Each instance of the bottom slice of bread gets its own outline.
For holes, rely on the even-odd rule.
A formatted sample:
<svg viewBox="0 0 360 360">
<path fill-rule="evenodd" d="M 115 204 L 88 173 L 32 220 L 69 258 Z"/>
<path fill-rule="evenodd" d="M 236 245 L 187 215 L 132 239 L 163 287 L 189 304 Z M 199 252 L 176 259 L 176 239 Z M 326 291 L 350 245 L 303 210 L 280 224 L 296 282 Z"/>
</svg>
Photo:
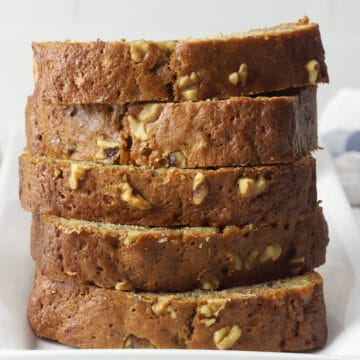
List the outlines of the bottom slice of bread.
<svg viewBox="0 0 360 360">
<path fill-rule="evenodd" d="M 280 351 L 302 351 L 325 346 L 327 335 L 325 307 L 323 298 L 322 279 L 317 273 L 309 273 L 301 276 L 244 287 L 233 288 L 221 291 L 206 291 L 202 290 L 180 293 L 146 293 L 126 292 L 86 285 L 79 285 L 52 281 L 37 271 L 33 292 L 29 297 L 28 318 L 33 330 L 38 336 L 55 340 L 68 345 L 84 348 L 181 348 Z"/>
</svg>

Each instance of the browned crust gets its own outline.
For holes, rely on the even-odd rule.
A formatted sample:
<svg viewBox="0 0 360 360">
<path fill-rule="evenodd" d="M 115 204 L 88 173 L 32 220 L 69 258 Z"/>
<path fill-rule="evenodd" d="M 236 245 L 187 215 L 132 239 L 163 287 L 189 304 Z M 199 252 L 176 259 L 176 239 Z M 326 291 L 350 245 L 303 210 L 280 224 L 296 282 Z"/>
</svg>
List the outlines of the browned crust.
<svg viewBox="0 0 360 360">
<path fill-rule="evenodd" d="M 316 87 L 296 90 L 293 96 L 247 98 L 243 97 L 217 101 L 166 103 L 153 121 L 145 125 L 148 136 L 148 140 L 139 140 L 131 131 L 129 125 L 129 116 L 137 117 L 145 105 L 107 105 L 103 104 L 59 106 L 36 101 L 32 96 L 28 100 L 26 116 L 27 149 L 32 154 L 77 160 L 140 166 L 166 167 L 170 165 L 169 157 L 176 151 L 181 151 L 186 160 L 185 167 L 190 168 L 287 163 L 301 158 L 317 147 Z M 119 145 L 115 148 L 110 148 L 104 158 L 98 156 L 103 154 L 97 143 L 100 138 Z"/>
<path fill-rule="evenodd" d="M 213 339 L 215 331 L 227 327 L 240 326 L 242 336 L 228 349 L 239 350 L 288 351 L 301 351 L 325 346 L 327 335 L 326 319 L 321 277 L 314 273 L 277 282 L 266 283 L 246 288 L 235 288 L 223 291 L 162 294 L 125 292 L 98 288 L 93 286 L 77 285 L 52 281 L 38 272 L 28 306 L 28 319 L 33 330 L 38 336 L 52 339 L 73 346 L 84 348 L 110 348 L 133 347 L 179 348 L 217 349 Z M 220 301 L 225 306 L 219 312 L 211 326 L 206 325 L 200 310 L 209 301 Z M 153 310 L 155 304 L 164 299 L 168 302 L 163 311 L 155 315 Z"/>
<path fill-rule="evenodd" d="M 261 282 L 310 271 L 324 263 L 326 247 L 328 242 L 327 227 L 320 208 L 316 211 L 299 218 L 265 226 L 227 227 L 222 231 L 215 228 L 184 228 L 177 230 L 162 228 L 153 229 L 134 227 L 118 227 L 96 223 L 88 223 L 36 215 L 33 216 L 31 243 L 32 256 L 43 273 L 54 280 L 86 284 L 91 283 L 101 287 L 114 288 L 117 282 L 125 282 L 128 289 L 136 289 L 148 291 L 182 291 L 204 286 L 207 281 L 215 287 L 225 288 Z M 264 260 L 263 256 L 267 248 L 274 249 L 278 245 L 282 248 L 278 258 Z M 259 254 L 247 269 L 245 265 L 249 254 L 255 250 Z M 293 264 L 293 259 L 304 257 L 304 263 Z M 130 244 L 127 241 L 127 235 L 137 231 Z"/>
<path fill-rule="evenodd" d="M 287 31 L 280 31 L 276 28 L 257 34 L 253 32 L 247 35 L 197 40 L 186 40 L 173 43 L 173 52 L 163 43 L 147 42 L 148 48 L 144 57 L 139 63 L 131 59 L 130 43 L 124 41 L 111 43 L 100 41 L 84 43 L 66 42 L 33 43 L 35 88 L 34 94 L 37 99 L 54 103 L 68 104 L 77 103 L 87 104 L 92 103 L 124 103 L 142 101 L 157 101 L 184 100 L 183 92 L 179 88 L 179 79 L 196 71 L 199 76 L 196 99 L 220 98 L 269 92 L 289 88 L 306 86 L 310 84 L 309 75 L 306 66 L 312 59 L 318 61 L 320 70 L 316 82 L 329 82 L 318 24 L 308 24 L 308 19 L 302 19 L 297 23 L 289 25 Z M 248 74 L 245 86 L 231 84 L 228 75 L 238 71 L 242 63 L 247 64 Z"/>
<path fill-rule="evenodd" d="M 84 171 L 84 178 L 78 181 L 78 189 L 72 190 L 69 183 L 71 162 L 63 160 L 50 159 L 23 154 L 20 158 L 20 199 L 24 209 L 32 212 L 84 220 L 101 221 L 117 224 L 131 224 L 147 226 L 213 226 L 240 225 L 277 222 L 284 218 L 291 218 L 315 209 L 317 202 L 315 164 L 315 159 L 308 157 L 288 165 L 274 165 L 254 167 L 219 168 L 212 170 L 178 169 L 159 169 L 155 171 L 150 169 L 122 166 L 107 166 L 91 163 L 76 163 L 89 168 Z M 257 195 L 246 197 L 240 193 L 238 182 L 240 178 L 247 178 L 255 181 L 262 180 L 264 186 L 262 192 Z M 146 206 L 139 207 L 123 200 L 123 184 L 128 184 L 133 191 L 133 195 L 142 198 Z M 203 175 L 203 181 L 199 188 L 202 193 L 192 191 L 198 173 Z M 195 194 L 204 195 L 196 205 L 194 199 Z"/>
</svg>

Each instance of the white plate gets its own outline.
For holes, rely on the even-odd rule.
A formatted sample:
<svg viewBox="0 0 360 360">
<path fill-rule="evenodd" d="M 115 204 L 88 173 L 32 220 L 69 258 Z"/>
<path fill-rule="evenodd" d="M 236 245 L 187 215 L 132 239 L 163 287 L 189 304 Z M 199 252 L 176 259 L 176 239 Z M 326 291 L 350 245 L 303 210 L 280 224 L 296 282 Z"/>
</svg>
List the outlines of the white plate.
<svg viewBox="0 0 360 360">
<path fill-rule="evenodd" d="M 316 154 L 318 161 L 318 187 L 319 199 L 322 199 L 325 215 L 328 221 L 330 233 L 330 242 L 327 255 L 327 263 L 319 270 L 325 280 L 325 295 L 329 332 L 328 345 L 323 349 L 314 353 L 296 354 L 284 354 L 230 351 L 224 352 L 213 351 L 171 350 L 75 350 L 53 342 L 41 340 L 34 336 L 27 323 L 26 314 L 27 297 L 31 289 L 34 266 L 29 253 L 30 215 L 21 210 L 18 199 L 18 173 L 17 158 L 24 144 L 23 133 L 16 132 L 11 137 L 3 160 L 0 181 L 0 346 L 0 357 L 16 359 L 34 357 L 43 357 L 57 359 L 66 355 L 67 359 L 119 358 L 124 359 L 145 357 L 149 359 L 163 359 L 171 357 L 175 360 L 184 357 L 207 359 L 232 358 L 272 359 L 283 358 L 308 359 L 329 358 L 346 355 L 360 358 L 360 241 L 360 232 L 354 219 L 351 210 L 339 183 L 328 155 L 323 151 Z"/>
</svg>

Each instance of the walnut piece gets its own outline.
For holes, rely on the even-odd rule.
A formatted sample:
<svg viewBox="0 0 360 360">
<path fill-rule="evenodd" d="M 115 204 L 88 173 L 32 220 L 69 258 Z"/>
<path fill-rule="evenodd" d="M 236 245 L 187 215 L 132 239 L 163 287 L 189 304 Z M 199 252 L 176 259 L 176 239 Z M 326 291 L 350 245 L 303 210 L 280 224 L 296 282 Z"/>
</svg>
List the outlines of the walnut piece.
<svg viewBox="0 0 360 360">
<path fill-rule="evenodd" d="M 115 161 L 119 158 L 120 154 L 121 144 L 118 142 L 106 140 L 101 136 L 101 137 L 97 138 L 97 145 L 99 149 L 99 150 L 95 155 L 95 159 L 98 160 L 105 160 L 111 162 L 111 163 Z"/>
<path fill-rule="evenodd" d="M 213 290 L 217 289 L 219 285 L 219 281 L 217 280 L 218 281 L 210 282 L 204 282 L 202 285 L 202 289 L 207 290 Z"/>
<path fill-rule="evenodd" d="M 141 141 L 145 141 L 147 140 L 149 136 L 146 129 L 145 123 L 144 123 L 140 121 L 135 117 L 131 115 L 127 117 L 130 128 L 131 134 L 132 132 L 133 137 Z"/>
<path fill-rule="evenodd" d="M 174 166 L 180 168 L 186 168 L 186 158 L 182 152 L 183 151 L 176 151 L 174 152 L 169 154 L 169 164 L 170 166 Z"/>
<path fill-rule="evenodd" d="M 316 81 L 318 77 L 320 68 L 320 65 L 318 61 L 314 59 L 307 63 L 306 68 L 308 72 L 309 76 L 309 80 L 310 84 L 315 85 L 316 85 Z"/>
<path fill-rule="evenodd" d="M 241 270 L 242 268 L 242 261 L 239 255 L 235 253 L 233 255 L 233 261 L 234 269 L 237 270 Z"/>
<path fill-rule="evenodd" d="M 118 282 L 115 284 L 115 290 L 124 291 L 128 291 L 132 290 L 132 286 L 131 285 L 127 280 L 122 280 L 124 281 Z"/>
<path fill-rule="evenodd" d="M 282 249 L 279 243 L 273 243 L 273 244 L 266 246 L 266 247 L 261 253 L 259 256 L 259 259 L 260 263 L 264 263 L 270 261 L 270 260 L 274 262 L 275 261 L 279 258 L 282 252 Z"/>
<path fill-rule="evenodd" d="M 251 250 L 247 256 L 245 257 L 244 262 L 244 267 L 249 271 L 251 270 L 255 261 L 259 254 L 260 253 L 256 250 Z"/>
<path fill-rule="evenodd" d="M 149 48 L 149 44 L 145 41 L 141 41 L 143 40 L 139 41 L 133 41 L 130 45 L 130 51 L 131 59 L 136 62 L 140 62 L 143 60 L 147 53 Z"/>
<path fill-rule="evenodd" d="M 244 87 L 246 84 L 248 76 L 248 71 L 247 64 L 243 63 L 240 66 L 238 71 L 236 72 L 231 73 L 228 78 L 231 83 L 236 86 L 236 85 L 240 84 L 241 87 Z"/>
<path fill-rule="evenodd" d="M 129 246 L 138 239 L 141 233 L 140 231 L 132 230 L 133 231 L 128 231 L 126 236 L 124 240 L 124 244 L 125 246 Z"/>
<path fill-rule="evenodd" d="M 76 276 L 77 274 L 77 272 L 66 271 L 65 273 L 69 276 Z"/>
<path fill-rule="evenodd" d="M 71 189 L 76 191 L 79 187 L 79 185 L 80 181 L 84 180 L 86 176 L 86 172 L 90 169 L 90 166 L 72 163 L 70 167 L 70 171 L 69 184 Z"/>
<path fill-rule="evenodd" d="M 123 344 L 123 348 L 155 348 L 155 347 L 148 339 L 140 338 L 133 334 L 129 334 L 124 340 Z"/>
<path fill-rule="evenodd" d="M 151 308 L 153 313 L 158 316 L 159 316 L 165 312 L 169 313 L 171 318 L 175 320 L 177 318 L 177 314 L 173 307 L 170 303 L 172 299 L 172 297 L 159 297 L 156 303 L 153 304 Z"/>
<path fill-rule="evenodd" d="M 215 344 L 218 349 L 223 350 L 231 348 L 241 336 L 242 332 L 240 327 L 237 325 L 233 325 L 235 326 L 229 327 L 229 326 L 221 328 L 214 333 L 213 338 Z"/>
<path fill-rule="evenodd" d="M 129 183 L 125 182 L 119 185 L 119 189 L 121 192 L 121 199 L 125 202 L 129 204 L 131 206 L 142 210 L 146 210 L 151 208 L 151 206 L 149 202 L 139 195 L 138 194 L 134 194 L 133 190 Z"/>
<path fill-rule="evenodd" d="M 161 48 L 169 53 L 171 53 L 175 50 L 177 42 L 175 41 L 161 41 L 163 42 L 159 42 L 159 44 Z"/>
<path fill-rule="evenodd" d="M 193 204 L 198 205 L 202 203 L 208 194 L 209 192 L 209 187 L 206 178 L 204 174 L 200 172 L 197 172 L 194 178 L 193 183 L 192 192 L 193 190 Z"/>
<path fill-rule="evenodd" d="M 194 101 L 197 100 L 198 96 L 198 88 L 200 80 L 200 77 L 198 72 L 193 71 L 190 75 L 186 75 L 182 77 L 179 78 L 178 83 L 179 88 L 182 90 L 182 94 L 185 99 L 190 101 Z"/>
<path fill-rule="evenodd" d="M 138 120 L 144 123 L 148 123 L 153 122 L 158 119 L 161 113 L 164 106 L 163 104 L 155 103 L 144 104 L 142 111 L 138 114 Z"/>
<path fill-rule="evenodd" d="M 297 256 L 299 257 L 295 257 L 290 260 L 290 272 L 294 275 L 298 275 L 303 268 L 305 263 L 305 258 L 302 256 Z"/>
<path fill-rule="evenodd" d="M 211 325 L 215 324 L 216 320 L 215 318 L 210 318 L 212 319 L 201 319 L 200 322 L 201 323 L 208 327 L 213 326 Z"/>
<path fill-rule="evenodd" d="M 198 89 L 196 88 L 190 88 L 192 89 L 185 90 L 183 91 L 183 95 L 186 100 L 192 101 L 196 101 L 198 97 Z"/>
<path fill-rule="evenodd" d="M 206 273 L 201 277 L 200 281 L 202 289 L 207 290 L 214 290 L 218 288 L 220 284 L 220 282 L 216 276 L 210 273 Z"/>
<path fill-rule="evenodd" d="M 239 80 L 239 76 L 238 72 L 234 72 L 229 75 L 229 80 L 233 85 L 237 85 Z"/>
<path fill-rule="evenodd" d="M 182 89 L 186 89 L 190 88 L 195 85 L 199 82 L 199 75 L 198 73 L 193 71 L 190 75 L 186 75 L 182 77 L 179 78 L 179 88 Z"/>
<path fill-rule="evenodd" d="M 240 178 L 238 182 L 239 191 L 242 197 L 249 198 L 257 197 L 258 196 L 264 192 L 265 192 L 268 186 L 267 182 L 265 180 L 262 175 L 260 175 L 256 178 L 258 179 L 254 179 L 246 177 Z"/>
<path fill-rule="evenodd" d="M 200 316 L 201 318 L 200 322 L 208 327 L 212 326 L 216 321 L 217 316 L 219 315 L 220 311 L 224 309 L 226 305 L 227 301 L 226 299 L 221 299 L 215 300 L 209 299 L 206 304 L 200 306 L 199 311 Z"/>
<path fill-rule="evenodd" d="M 248 76 L 248 69 L 247 64 L 243 63 L 242 63 L 239 68 L 238 72 L 239 76 L 239 80 L 240 86 L 244 87 L 246 84 Z"/>
<path fill-rule="evenodd" d="M 201 305 L 201 306 L 199 310 L 200 314 L 203 318 L 207 318 L 216 317 L 219 315 L 220 311 L 224 309 L 226 305 L 227 301 L 226 299 L 209 299 L 205 305 Z"/>
<path fill-rule="evenodd" d="M 229 263 L 232 265 L 233 269 L 237 270 L 241 270 L 243 266 L 241 257 L 235 252 L 231 251 L 225 253 L 225 256 Z M 228 226 L 223 229 L 223 234 L 229 233 L 231 227 L 232 228 L 236 228 L 236 226 L 230 225 L 232 226 Z"/>
</svg>

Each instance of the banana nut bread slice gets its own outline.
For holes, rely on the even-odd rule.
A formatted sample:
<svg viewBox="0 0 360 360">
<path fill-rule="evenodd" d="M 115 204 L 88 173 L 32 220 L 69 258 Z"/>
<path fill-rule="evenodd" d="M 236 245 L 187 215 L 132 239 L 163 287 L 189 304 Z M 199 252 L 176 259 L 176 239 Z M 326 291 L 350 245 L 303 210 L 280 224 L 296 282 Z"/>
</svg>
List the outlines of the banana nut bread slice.
<svg viewBox="0 0 360 360">
<path fill-rule="evenodd" d="M 239 97 L 226 100 L 172 103 L 133 104 L 129 106 L 101 104 L 60 106 L 37 101 L 32 96 L 28 100 L 26 115 L 27 150 L 32 154 L 76 160 L 102 162 L 100 163 L 160 167 L 176 166 L 190 168 L 287 163 L 301 158 L 317 147 L 316 86 L 295 90 L 286 96 L 259 97 L 255 98 Z"/>
<path fill-rule="evenodd" d="M 321 277 L 316 273 L 310 273 L 300 276 L 246 287 L 234 288 L 221 291 L 207 291 L 201 290 L 185 293 L 137 293 L 52 281 L 38 271 L 28 306 L 28 319 L 35 334 L 41 337 L 52 339 L 68 345 L 84 348 L 178 348 L 283 351 L 302 351 L 325 346 L 327 335 L 326 317 Z"/>
<path fill-rule="evenodd" d="M 92 42 L 55 42 L 33 43 L 35 96 L 39 100 L 62 104 L 119 103 L 146 101 L 197 100 L 263 93 L 315 84 L 328 81 L 327 69 L 324 60 L 324 52 L 317 24 L 310 23 L 307 17 L 295 23 L 285 24 L 266 29 L 253 30 L 246 33 L 203 39 L 161 42 L 146 41 Z"/>
<path fill-rule="evenodd" d="M 20 197 L 23 208 L 32 212 L 82 220 L 101 221 L 117 224 L 128 224 L 148 226 L 213 226 L 240 225 L 277 222 L 284 218 L 291 218 L 312 210 L 317 206 L 315 161 L 311 156 L 286 165 L 272 165 L 253 167 L 234 167 L 210 169 L 152 169 L 141 167 L 106 165 L 41 157 L 24 154 L 20 158 Z"/>
<path fill-rule="evenodd" d="M 65 219 L 52 216 L 33 215 L 31 246 L 32 256 L 43 274 L 54 280 L 86 284 L 92 283 L 96 286 L 126 290 L 135 289 L 149 291 L 178 291 L 191 290 L 198 287 L 208 289 L 225 288 L 261 282 L 310 271 L 324 263 L 328 240 L 326 223 L 320 207 L 314 211 L 300 217 L 262 226 L 248 225 L 244 227 L 229 226 L 222 229 L 206 227 L 170 229 L 166 228 L 148 228 L 133 226 L 125 226 Z"/>
</svg>

